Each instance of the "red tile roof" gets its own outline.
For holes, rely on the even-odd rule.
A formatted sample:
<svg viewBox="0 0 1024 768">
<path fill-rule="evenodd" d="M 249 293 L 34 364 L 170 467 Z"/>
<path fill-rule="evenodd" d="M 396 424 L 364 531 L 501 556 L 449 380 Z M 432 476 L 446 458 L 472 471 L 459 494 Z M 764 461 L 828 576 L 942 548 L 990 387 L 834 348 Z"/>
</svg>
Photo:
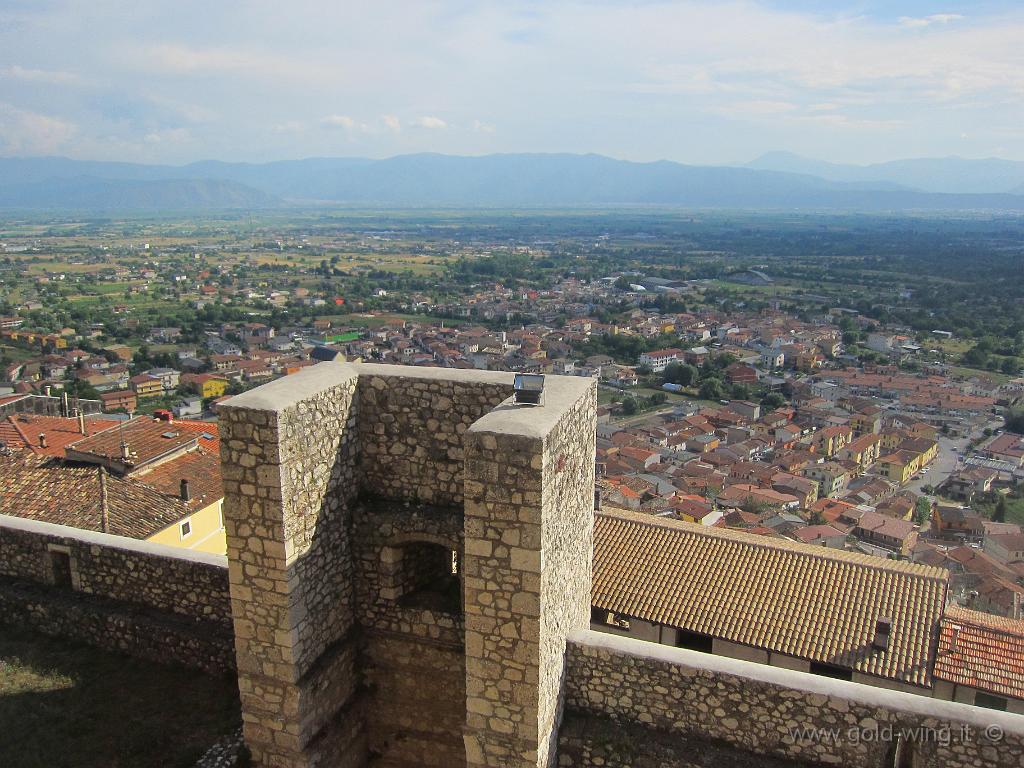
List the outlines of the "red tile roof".
<svg viewBox="0 0 1024 768">
<path fill-rule="evenodd" d="M 0 458 L 0 513 L 30 519 L 139 539 L 145 539 L 186 517 L 190 512 L 188 505 L 138 481 L 105 472 L 102 481 L 100 467 L 69 463 L 49 457 L 41 457 L 24 452 Z M 103 513 L 104 485 L 107 514 Z"/>
<path fill-rule="evenodd" d="M 65 446 L 83 439 L 77 419 L 29 414 L 16 414 L 0 421 L 0 441 L 10 448 L 17 450 L 29 450 L 38 455 L 65 457 Z M 93 435 L 117 424 L 117 420 L 89 418 L 85 419 L 86 435 Z M 42 434 L 46 436 L 46 447 L 41 447 L 39 437 Z"/>
<path fill-rule="evenodd" d="M 950 605 L 940 623 L 940 635 L 934 671 L 934 678 L 1004 696 L 1024 699 L 1024 620 L 1014 620 Z"/>
<path fill-rule="evenodd" d="M 197 443 L 197 435 L 172 423 L 141 416 L 75 442 L 67 446 L 69 458 L 88 461 L 104 460 L 132 467 L 138 467 L 179 450 L 183 450 Z M 131 456 L 125 460 L 121 454 L 122 439 L 127 446 Z"/>
</svg>

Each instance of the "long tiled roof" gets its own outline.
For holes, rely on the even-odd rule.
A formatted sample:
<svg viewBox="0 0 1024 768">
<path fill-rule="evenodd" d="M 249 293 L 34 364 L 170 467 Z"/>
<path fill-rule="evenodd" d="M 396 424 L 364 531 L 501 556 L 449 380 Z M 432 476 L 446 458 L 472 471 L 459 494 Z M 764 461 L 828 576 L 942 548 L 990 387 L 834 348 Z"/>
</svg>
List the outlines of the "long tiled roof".
<svg viewBox="0 0 1024 768">
<path fill-rule="evenodd" d="M 190 509 L 199 509 L 207 506 L 224 497 L 219 454 L 199 448 L 158 465 L 150 471 L 132 475 L 134 479 L 170 496 L 180 496 L 180 485 L 182 479 L 189 480 L 190 499 L 187 503 Z"/>
<path fill-rule="evenodd" d="M 0 514 L 4 514 L 100 532 L 104 532 L 103 495 L 99 466 L 70 464 L 59 459 L 21 453 L 10 456 L 0 456 Z M 105 472 L 107 516 L 105 532 L 144 540 L 190 514 L 189 505 L 140 482 Z"/>
<path fill-rule="evenodd" d="M 70 418 L 29 414 L 16 414 L 0 420 L 0 440 L 10 448 L 18 450 L 29 450 L 39 455 L 61 457 L 65 456 L 65 447 L 84 438 L 76 418 Z M 92 435 L 116 425 L 117 421 L 109 419 L 99 419 L 90 417 L 85 419 L 86 435 Z M 39 439 L 40 434 L 46 435 L 46 447 L 41 447 Z"/>
<path fill-rule="evenodd" d="M 1015 620 L 958 607 L 950 606 L 942 621 L 934 672 L 935 678 L 1001 695 L 1024 699 L 1024 620 Z"/>
<path fill-rule="evenodd" d="M 100 458 L 121 461 L 121 451 L 122 439 L 132 455 L 124 464 L 137 467 L 180 449 L 196 444 L 197 435 L 190 431 L 180 429 L 167 422 L 146 417 L 138 417 L 131 420 L 77 441 L 67 446 L 70 458 L 92 456 Z"/>
<path fill-rule="evenodd" d="M 944 570 L 905 562 L 890 562 L 866 555 L 825 550 L 818 546 L 771 540 L 738 531 L 716 529 L 619 510 L 610 510 L 596 515 L 592 602 L 595 606 L 616 613 L 804 659 L 831 664 L 914 685 L 931 686 L 930 659 L 946 595 L 948 574 Z M 889 649 L 881 653 L 872 649 L 876 620 L 884 617 L 893 621 Z"/>
</svg>

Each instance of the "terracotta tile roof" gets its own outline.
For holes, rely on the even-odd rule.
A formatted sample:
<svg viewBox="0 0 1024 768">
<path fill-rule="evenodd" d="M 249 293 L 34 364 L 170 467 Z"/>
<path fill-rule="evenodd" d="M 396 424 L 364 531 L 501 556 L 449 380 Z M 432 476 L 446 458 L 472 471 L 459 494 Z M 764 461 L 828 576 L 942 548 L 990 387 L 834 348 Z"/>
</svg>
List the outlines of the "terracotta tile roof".
<svg viewBox="0 0 1024 768">
<path fill-rule="evenodd" d="M 192 433 L 198 437 L 200 447 L 214 453 L 219 453 L 219 424 L 215 422 L 184 420 L 175 419 L 170 426 L 180 428 L 180 431 Z"/>
<path fill-rule="evenodd" d="M 938 648 L 934 669 L 935 678 L 1005 696 L 1024 699 L 1024 620 L 1015 620 L 950 605 L 941 621 Z"/>
<path fill-rule="evenodd" d="M 132 475 L 133 479 L 145 484 L 168 496 L 175 497 L 180 496 L 180 486 L 182 478 L 189 481 L 190 500 L 186 503 L 190 510 L 196 510 L 207 506 L 224 497 L 219 453 L 199 448 L 158 465 L 151 470 Z"/>
<path fill-rule="evenodd" d="M 592 602 L 595 606 L 624 615 L 814 661 L 833 664 L 868 674 L 920 686 L 931 686 L 930 667 L 933 645 L 946 596 L 948 574 L 945 570 L 903 562 L 888 561 L 866 555 L 827 550 L 818 546 L 770 540 L 743 532 L 701 526 L 617 510 L 596 514 Z M 893 620 L 889 651 L 872 650 L 875 622 L 883 616 Z"/>
<path fill-rule="evenodd" d="M 124 464 L 129 467 L 138 467 L 177 450 L 182 450 L 197 442 L 196 434 L 163 421 L 141 416 L 86 438 L 77 441 L 67 446 L 69 458 L 94 457 Z M 124 461 L 121 457 L 121 442 L 123 438 L 131 453 L 131 457 Z"/>
<path fill-rule="evenodd" d="M 57 459 L 22 453 L 0 458 L 0 514 L 4 514 L 100 532 L 104 532 L 100 468 L 92 465 L 71 464 Z M 105 479 L 108 514 L 106 532 L 138 539 L 144 539 L 186 517 L 190 512 L 187 505 L 135 480 L 105 473 Z"/>
<path fill-rule="evenodd" d="M 66 446 L 83 438 L 77 419 L 29 414 L 20 414 L 10 416 L 0 422 L 0 441 L 10 448 L 18 450 L 29 450 L 38 455 L 64 457 Z M 86 435 L 92 435 L 116 425 L 117 420 L 85 418 Z M 45 434 L 47 444 L 45 448 L 40 445 L 39 434 Z"/>
</svg>

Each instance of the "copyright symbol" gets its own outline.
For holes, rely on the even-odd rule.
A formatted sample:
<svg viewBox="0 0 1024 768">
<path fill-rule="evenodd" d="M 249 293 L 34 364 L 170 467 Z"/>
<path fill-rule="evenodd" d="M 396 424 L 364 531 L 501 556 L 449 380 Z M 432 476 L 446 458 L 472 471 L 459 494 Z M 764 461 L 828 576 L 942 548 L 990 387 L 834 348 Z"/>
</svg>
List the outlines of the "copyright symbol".
<svg viewBox="0 0 1024 768">
<path fill-rule="evenodd" d="M 995 743 L 1001 742 L 1005 733 L 1001 726 L 993 724 L 986 727 L 984 731 L 984 734 L 987 739 Z"/>
</svg>

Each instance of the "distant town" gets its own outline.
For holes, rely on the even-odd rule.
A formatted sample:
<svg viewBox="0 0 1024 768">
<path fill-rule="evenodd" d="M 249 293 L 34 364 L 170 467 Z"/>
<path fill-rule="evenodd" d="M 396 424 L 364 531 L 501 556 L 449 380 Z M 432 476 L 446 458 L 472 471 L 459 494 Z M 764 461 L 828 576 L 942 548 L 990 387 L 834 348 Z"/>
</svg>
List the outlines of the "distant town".
<svg viewBox="0 0 1024 768">
<path fill-rule="evenodd" d="M 598 493 L 601 503 L 648 514 L 948 569 L 952 592 L 963 605 L 1006 616 L 1020 616 L 1024 584 L 1024 439 L 1005 423 L 1024 395 L 1019 358 L 982 355 L 985 347 L 945 327 L 917 329 L 840 300 L 841 285 L 825 283 L 811 295 L 771 260 L 726 270 L 727 254 L 693 249 L 691 270 L 709 276 L 673 276 L 673 269 L 633 270 L 627 252 L 652 241 L 646 233 L 588 233 L 588 222 L 560 222 L 570 231 L 548 242 L 529 235 L 488 236 L 486 223 L 468 218 L 463 236 L 408 220 L 391 229 L 363 228 L 358 221 L 293 223 L 274 234 L 231 235 L 228 224 L 207 222 L 205 235 L 183 236 L 180 225 L 162 222 L 88 223 L 35 235 L 28 223 L 9 225 L 2 236 L 0 343 L 0 437 L 5 451 L 3 513 L 24 515 L 40 492 L 81 499 L 63 522 L 186 547 L 223 552 L 216 408 L 234 394 L 322 361 L 341 360 L 592 377 L 599 382 Z M 82 480 L 83 465 L 103 467 L 105 498 L 149 492 L 158 511 L 120 524 L 99 508 L 99 482 Z M 914 289 L 908 280 L 889 288 L 893 302 L 912 304 Z M 32 514 L 47 517 L 45 496 Z"/>
</svg>

